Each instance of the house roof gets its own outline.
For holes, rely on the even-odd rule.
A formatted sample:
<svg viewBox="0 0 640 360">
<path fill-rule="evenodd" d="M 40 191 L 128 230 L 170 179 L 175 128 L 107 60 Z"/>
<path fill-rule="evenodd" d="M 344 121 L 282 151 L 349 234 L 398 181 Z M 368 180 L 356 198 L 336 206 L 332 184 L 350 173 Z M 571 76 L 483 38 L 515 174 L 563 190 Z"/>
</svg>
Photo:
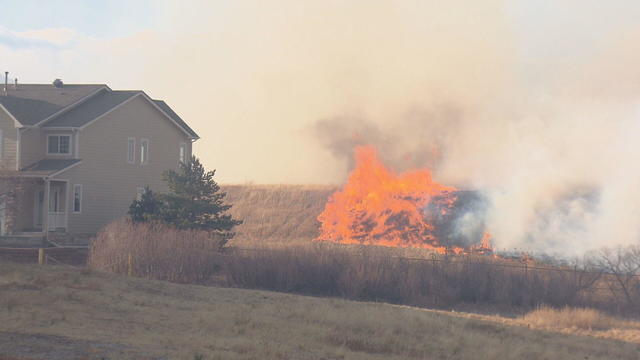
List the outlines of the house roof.
<svg viewBox="0 0 640 360">
<path fill-rule="evenodd" d="M 84 126 L 94 120 L 135 96 L 144 93 L 141 91 L 120 91 L 104 90 L 66 112 L 63 113 L 46 122 L 42 127 L 71 127 L 76 128 Z M 150 99 L 163 111 L 180 127 L 192 137 L 199 137 L 164 101 Z"/>
<path fill-rule="evenodd" d="M 43 159 L 27 167 L 22 169 L 20 173 L 26 175 L 39 175 L 44 176 L 56 174 L 77 164 L 82 161 L 79 159 Z"/>
<path fill-rule="evenodd" d="M 105 85 L 97 84 L 65 84 L 61 89 L 49 84 L 19 84 L 17 88 L 9 84 L 7 95 L 0 91 L 0 103 L 21 125 L 28 126 L 38 125 L 44 127 L 62 127 L 77 128 L 85 125 L 111 110 L 136 95 L 142 94 L 162 111 L 181 128 L 193 138 L 199 138 L 196 132 L 187 125 L 164 101 L 151 99 L 141 91 L 113 91 Z M 44 124 L 39 124 L 45 120 L 47 120 Z"/>
<path fill-rule="evenodd" d="M 153 100 L 156 104 L 180 126 L 184 128 L 191 136 L 195 137 L 199 137 L 196 132 L 187 125 L 186 122 L 181 119 L 164 101 L 160 100 Z"/>
<path fill-rule="evenodd" d="M 138 90 L 126 91 L 112 91 L 108 86 L 100 84 L 66 84 L 61 89 L 49 84 L 21 84 L 16 88 L 10 84 L 6 95 L 0 91 L 0 104 L 22 125 L 26 126 L 41 125 L 45 127 L 65 127 L 76 128 L 85 125 L 138 94 L 142 94 L 160 109 L 181 128 L 192 137 L 199 138 L 198 134 L 163 101 L 150 99 L 144 92 Z M 39 124 L 46 120 L 45 124 Z"/>
<path fill-rule="evenodd" d="M 73 104 L 106 86 L 98 84 L 65 85 L 61 88 L 57 88 L 50 84 L 19 84 L 16 89 L 10 84 L 6 95 L 0 90 L 0 102 L 16 119 L 20 123 L 27 126 L 34 125 L 63 109 Z"/>
<path fill-rule="evenodd" d="M 105 91 L 99 93 L 73 108 L 55 117 L 51 120 L 45 123 L 42 127 L 80 127 L 95 119 L 134 96 L 141 93 L 140 91 Z"/>
</svg>

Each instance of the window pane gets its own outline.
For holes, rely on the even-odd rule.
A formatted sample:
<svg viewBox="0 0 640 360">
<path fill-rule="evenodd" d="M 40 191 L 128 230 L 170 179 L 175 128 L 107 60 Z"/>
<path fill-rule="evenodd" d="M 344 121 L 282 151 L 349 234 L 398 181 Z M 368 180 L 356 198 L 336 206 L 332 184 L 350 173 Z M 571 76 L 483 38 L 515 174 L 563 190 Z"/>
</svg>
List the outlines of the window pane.
<svg viewBox="0 0 640 360">
<path fill-rule="evenodd" d="M 48 152 L 51 153 L 56 154 L 54 153 L 59 153 L 59 137 L 57 136 L 49 136 L 48 139 Z"/>
<path fill-rule="evenodd" d="M 148 141 L 148 140 L 144 139 L 146 140 L 141 140 L 141 163 L 145 164 L 148 163 L 149 150 Z"/>
<path fill-rule="evenodd" d="M 69 154 L 70 152 L 70 136 L 60 136 L 59 139 L 59 153 L 64 154 Z"/>
<path fill-rule="evenodd" d="M 136 196 L 136 200 L 140 201 L 145 192 L 145 188 L 143 187 L 138 187 L 137 190 Z"/>
<path fill-rule="evenodd" d="M 185 162 L 186 150 L 186 146 L 185 144 L 181 144 L 180 147 L 179 158 L 180 162 L 184 163 Z"/>
<path fill-rule="evenodd" d="M 81 210 L 82 187 L 80 186 L 74 186 L 74 212 L 80 212 Z"/>
<path fill-rule="evenodd" d="M 50 189 L 49 204 L 49 212 L 58 212 L 59 210 L 59 191 L 56 189 Z"/>
<path fill-rule="evenodd" d="M 127 161 L 130 163 L 134 163 L 135 161 L 135 139 L 128 139 L 128 140 Z"/>
</svg>

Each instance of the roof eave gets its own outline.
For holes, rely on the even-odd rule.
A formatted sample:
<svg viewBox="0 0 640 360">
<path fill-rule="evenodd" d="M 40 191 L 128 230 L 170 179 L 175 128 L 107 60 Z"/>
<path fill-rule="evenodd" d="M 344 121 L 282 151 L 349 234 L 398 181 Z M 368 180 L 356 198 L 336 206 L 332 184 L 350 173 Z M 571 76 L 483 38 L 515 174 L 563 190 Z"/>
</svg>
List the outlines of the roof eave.
<svg viewBox="0 0 640 360">
<path fill-rule="evenodd" d="M 61 169 L 55 170 L 51 170 L 47 173 L 44 173 L 48 170 L 36 170 L 43 172 L 43 174 L 30 174 L 30 172 L 34 172 L 36 171 L 25 170 L 23 169 L 15 173 L 15 176 L 22 177 L 38 177 L 46 179 L 54 177 L 67 171 L 81 164 L 82 160 L 77 158 L 77 161 Z M 8 173 L 7 176 L 11 176 Z"/>
<path fill-rule="evenodd" d="M 97 89 L 84 97 L 75 102 L 71 104 L 66 106 L 57 112 L 53 114 L 33 125 L 33 127 L 40 127 L 58 116 L 67 112 L 72 109 L 88 100 L 99 93 L 104 90 L 113 91 L 106 85 L 102 85 Z"/>
<path fill-rule="evenodd" d="M 186 128 L 181 125 L 164 111 L 161 107 L 157 105 L 153 99 L 148 96 L 144 91 L 141 91 L 142 96 L 167 118 L 168 119 L 186 134 L 188 138 L 192 138 L 193 136 Z M 196 137 L 199 138 L 197 135 L 196 133 Z"/>
<path fill-rule="evenodd" d="M 47 177 L 49 178 L 54 177 L 75 167 L 81 164 L 82 162 L 82 160 L 81 159 L 77 159 L 80 160 L 52 174 L 49 174 Z"/>
<path fill-rule="evenodd" d="M 20 122 L 5 106 L 0 103 L 0 108 L 6 112 L 14 122 L 15 127 L 25 127 L 25 125 Z"/>
</svg>

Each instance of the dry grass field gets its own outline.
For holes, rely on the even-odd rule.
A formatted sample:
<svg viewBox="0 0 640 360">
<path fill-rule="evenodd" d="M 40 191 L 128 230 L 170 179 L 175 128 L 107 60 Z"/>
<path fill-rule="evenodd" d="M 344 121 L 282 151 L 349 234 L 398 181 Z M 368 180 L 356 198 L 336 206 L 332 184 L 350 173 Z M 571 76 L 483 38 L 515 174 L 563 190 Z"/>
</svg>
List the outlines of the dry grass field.
<svg viewBox="0 0 640 360">
<path fill-rule="evenodd" d="M 323 210 L 326 202 L 330 195 L 338 189 L 336 186 L 320 185 L 226 185 L 221 187 L 227 194 L 225 201 L 234 205 L 229 212 L 236 218 L 243 219 L 244 223 L 236 228 L 237 236 L 231 241 L 230 245 L 241 247 L 274 247 L 305 244 L 318 236 L 319 223 L 316 218 Z"/>
<path fill-rule="evenodd" d="M 618 320 L 605 322 L 605 328 L 557 322 L 552 317 L 567 314 L 546 314 L 554 325 L 540 324 L 524 317 L 512 319 L 417 309 L 408 307 L 292 295 L 261 291 L 182 285 L 64 267 L 0 263 L 0 358 L 39 359 L 306 359 L 581 359 L 638 359 L 640 344 L 613 340 L 614 331 L 627 333 L 627 340 L 640 340 L 628 334 L 639 331 L 634 324 Z M 538 326 L 552 331 L 536 330 Z"/>
</svg>

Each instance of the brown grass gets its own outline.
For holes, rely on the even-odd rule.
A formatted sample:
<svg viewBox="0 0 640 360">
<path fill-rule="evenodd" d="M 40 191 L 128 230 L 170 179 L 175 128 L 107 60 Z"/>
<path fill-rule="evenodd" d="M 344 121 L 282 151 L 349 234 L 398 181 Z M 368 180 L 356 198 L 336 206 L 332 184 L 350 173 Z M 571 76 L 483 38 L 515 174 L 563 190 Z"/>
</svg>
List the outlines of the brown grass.
<svg viewBox="0 0 640 360">
<path fill-rule="evenodd" d="M 125 274 L 130 273 L 135 276 L 164 280 L 181 283 L 201 283 L 208 280 L 219 271 L 221 241 L 215 235 L 204 231 L 188 230 L 179 230 L 159 223 L 144 223 L 136 224 L 123 219 L 108 225 L 99 232 L 91 244 L 88 260 L 89 267 L 93 269 Z"/>
<path fill-rule="evenodd" d="M 520 312 L 543 306 L 562 307 L 592 307 L 612 313 L 638 313 L 610 293 L 602 293 L 594 290 L 614 287 L 602 282 L 608 277 L 577 268 L 530 268 L 505 260 L 484 256 L 431 257 L 421 253 L 411 253 L 411 259 L 405 249 L 365 246 L 343 245 L 320 242 L 276 248 L 249 249 L 231 248 L 220 251 L 221 242 L 206 232 L 177 230 L 160 224 L 135 224 L 122 220 L 109 225 L 99 234 L 91 246 L 88 265 L 93 269 L 181 283 L 212 284 L 226 284 L 231 286 L 321 296 L 343 297 L 348 299 L 437 308 L 458 308 L 481 307 Z"/>
<path fill-rule="evenodd" d="M 159 358 L 193 360 L 199 353 L 205 359 L 524 359 L 637 359 L 640 345 L 611 340 L 533 330 L 522 326 L 511 326 L 495 321 L 481 320 L 450 313 L 381 304 L 299 296 L 261 291 L 184 285 L 53 266 L 40 266 L 0 263 L 0 355 L 52 360 L 76 358 L 148 359 Z M 65 338 L 59 345 L 69 345 L 77 356 L 53 357 L 53 346 L 46 347 L 47 338 Z M 30 341 L 31 347 L 18 347 L 4 336 L 9 333 L 20 335 Z M 72 345 L 77 343 L 106 344 L 110 346 L 88 348 L 83 352 Z M 44 349 L 40 353 L 34 350 L 38 344 Z M 13 303 L 8 311 L 7 302 Z"/>
<path fill-rule="evenodd" d="M 605 314 L 595 309 L 587 308 L 575 308 L 565 307 L 560 309 L 556 309 L 545 306 L 543 306 L 527 314 L 523 317 L 523 321 L 529 324 L 535 325 L 536 327 L 568 329 L 572 328 L 594 330 L 607 330 L 617 327 L 621 327 L 621 321 L 611 316 Z"/>
<path fill-rule="evenodd" d="M 242 247 L 269 246 L 283 246 L 307 243 L 318 236 L 319 223 L 316 218 L 323 210 L 326 202 L 331 194 L 337 190 L 337 186 L 319 185 L 226 185 L 221 188 L 227 194 L 226 201 L 234 206 L 228 211 L 235 218 L 243 219 L 244 223 L 236 228 L 237 235 L 229 245 Z"/>
<path fill-rule="evenodd" d="M 592 276 L 598 276 L 575 269 L 564 271 L 526 268 L 521 266 L 513 267 L 508 262 L 500 262 L 490 257 L 477 256 L 424 259 L 405 258 L 397 249 L 366 246 L 342 246 L 316 242 L 313 246 L 292 246 L 280 249 L 238 250 L 228 252 L 224 258 L 226 275 L 230 285 L 239 287 L 298 293 L 319 296 L 339 296 L 354 300 L 375 301 L 426 307 L 451 308 L 465 305 L 477 305 L 520 310 L 533 309 L 541 305 L 564 306 L 609 306 L 604 304 L 589 291 Z"/>
</svg>

